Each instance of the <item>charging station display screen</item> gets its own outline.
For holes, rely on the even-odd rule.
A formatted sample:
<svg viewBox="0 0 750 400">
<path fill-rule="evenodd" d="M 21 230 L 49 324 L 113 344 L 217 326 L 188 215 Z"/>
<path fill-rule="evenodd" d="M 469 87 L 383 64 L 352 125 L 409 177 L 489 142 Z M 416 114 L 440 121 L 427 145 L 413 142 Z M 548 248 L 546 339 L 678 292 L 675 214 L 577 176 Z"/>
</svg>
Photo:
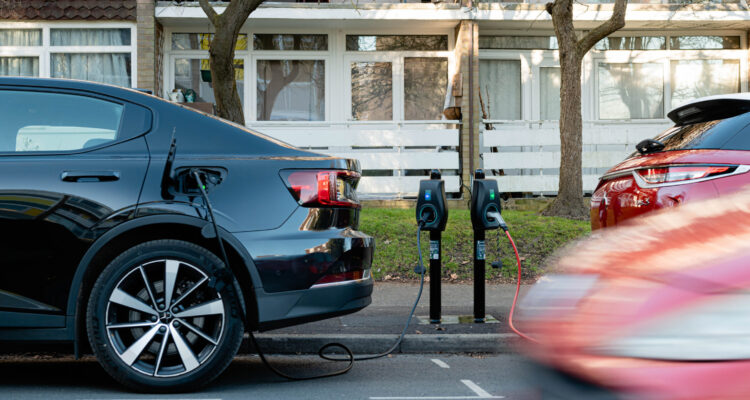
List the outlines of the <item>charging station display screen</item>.
<svg viewBox="0 0 750 400">
<path fill-rule="evenodd" d="M 425 190 L 425 200 L 427 201 L 431 200 L 431 190 L 427 189 L 429 190 Z"/>
</svg>

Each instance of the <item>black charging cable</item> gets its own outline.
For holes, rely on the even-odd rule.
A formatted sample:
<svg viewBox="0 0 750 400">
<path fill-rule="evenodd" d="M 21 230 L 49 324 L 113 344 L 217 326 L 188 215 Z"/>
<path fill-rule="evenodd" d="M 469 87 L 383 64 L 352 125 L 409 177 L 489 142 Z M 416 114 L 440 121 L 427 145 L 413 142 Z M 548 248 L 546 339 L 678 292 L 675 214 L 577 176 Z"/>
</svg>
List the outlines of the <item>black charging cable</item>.
<svg viewBox="0 0 750 400">
<path fill-rule="evenodd" d="M 426 222 L 424 218 L 423 218 L 418 221 L 417 237 L 418 257 L 419 263 L 418 268 L 420 272 L 420 285 L 417 297 L 410 311 L 405 325 L 398 339 L 389 349 L 384 352 L 374 355 L 354 357 L 354 361 L 359 361 L 370 360 L 384 357 L 394 352 L 402 342 L 409 327 L 423 292 L 425 277 L 425 269 L 423 262 L 421 248 L 421 231 Z M 321 358 L 332 361 L 346 361 L 346 359 L 319 354 Z"/>
<path fill-rule="evenodd" d="M 384 352 L 376 355 L 355 357 L 350 349 L 343 344 L 334 342 L 326 344 L 319 349 L 318 356 L 324 360 L 339 362 L 349 362 L 345 368 L 328 373 L 302 377 L 292 376 L 277 369 L 267 360 L 252 332 L 248 329 L 249 336 L 261 360 L 266 367 L 277 375 L 286 379 L 299 381 L 331 377 L 345 374 L 351 370 L 355 361 L 371 360 L 387 356 L 397 349 L 403 340 L 410 324 L 417 306 L 421 298 L 424 286 L 425 270 L 421 250 L 421 230 L 426 222 L 423 218 L 418 223 L 417 236 L 418 256 L 421 275 L 419 292 L 410 312 L 405 326 L 398 339 L 391 348 Z M 206 183 L 201 176 L 202 172 L 198 169 L 191 169 L 191 173 L 195 178 L 202 198 L 208 211 L 207 216 L 212 224 L 225 266 L 215 273 L 217 282 L 213 285 L 217 290 L 221 290 L 223 284 L 235 289 L 230 291 L 232 297 L 231 302 L 236 309 L 245 327 L 249 326 L 246 316 L 239 302 L 239 294 L 234 286 L 236 279 L 232 273 L 227 255 L 218 228 L 211 204 L 205 187 Z M 338 348 L 346 352 L 346 358 L 335 357 L 324 354 L 326 350 Z"/>
</svg>

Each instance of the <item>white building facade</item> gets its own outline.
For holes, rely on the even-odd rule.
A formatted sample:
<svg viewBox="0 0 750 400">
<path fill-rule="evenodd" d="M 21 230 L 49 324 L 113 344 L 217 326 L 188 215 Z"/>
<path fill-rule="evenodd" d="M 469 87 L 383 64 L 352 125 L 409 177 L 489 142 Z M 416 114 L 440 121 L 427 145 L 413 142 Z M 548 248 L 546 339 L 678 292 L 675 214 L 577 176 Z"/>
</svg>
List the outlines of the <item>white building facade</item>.
<svg viewBox="0 0 750 400">
<path fill-rule="evenodd" d="M 236 52 L 236 76 L 248 126 L 303 148 L 361 160 L 364 174 L 359 191 L 363 198 L 384 199 L 412 198 L 430 169 L 441 168 L 449 194 L 458 199 L 469 184 L 472 169 L 484 168 L 499 181 L 501 190 L 525 196 L 556 193 L 559 162 L 559 69 L 557 48 L 550 18 L 541 3 L 423 3 L 353 2 L 338 0 L 334 3 L 265 2 L 244 25 Z M 652 137 L 670 125 L 665 113 L 676 105 L 704 95 L 748 91 L 748 36 L 750 13 L 745 3 L 720 2 L 695 4 L 629 4 L 624 28 L 600 43 L 585 57 L 582 76 L 584 133 L 584 192 L 592 192 L 601 174 L 632 152 L 637 141 Z M 175 89 L 209 107 L 214 102 L 207 55 L 213 29 L 197 2 L 137 1 L 137 21 L 43 21 L 7 20 L 0 22 L 0 74 L 79 78 L 150 89 L 166 99 Z M 611 16 L 612 3 L 575 4 L 576 27 L 582 34 Z M 225 5 L 217 1 L 214 8 L 221 13 Z"/>
</svg>

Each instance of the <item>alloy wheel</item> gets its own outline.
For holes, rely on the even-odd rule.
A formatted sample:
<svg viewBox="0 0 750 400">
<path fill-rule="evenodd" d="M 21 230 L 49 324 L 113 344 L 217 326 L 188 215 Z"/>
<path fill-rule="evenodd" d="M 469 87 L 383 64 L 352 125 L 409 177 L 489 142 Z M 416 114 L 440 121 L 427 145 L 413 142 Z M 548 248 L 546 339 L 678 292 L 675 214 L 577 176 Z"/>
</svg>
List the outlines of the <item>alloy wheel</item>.
<svg viewBox="0 0 750 400">
<path fill-rule="evenodd" d="M 186 262 L 174 259 L 160 259 L 139 265 L 128 272 L 116 285 L 109 296 L 106 310 L 105 327 L 110 344 L 121 361 L 139 373 L 155 377 L 173 377 L 188 373 L 198 368 L 209 359 L 221 342 L 225 321 L 225 310 L 224 303 L 219 293 L 208 285 L 209 277 L 198 268 Z"/>
</svg>

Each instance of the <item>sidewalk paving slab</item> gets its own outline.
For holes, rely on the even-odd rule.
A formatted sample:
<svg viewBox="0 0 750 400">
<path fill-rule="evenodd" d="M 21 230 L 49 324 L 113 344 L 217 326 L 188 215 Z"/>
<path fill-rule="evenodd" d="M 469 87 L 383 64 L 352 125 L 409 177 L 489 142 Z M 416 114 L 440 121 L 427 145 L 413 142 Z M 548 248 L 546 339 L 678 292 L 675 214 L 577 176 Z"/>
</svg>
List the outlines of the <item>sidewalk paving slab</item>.
<svg viewBox="0 0 750 400">
<path fill-rule="evenodd" d="M 376 282 L 371 305 L 356 313 L 334 318 L 256 334 L 261 349 L 268 354 L 314 354 L 325 344 L 335 342 L 344 344 L 357 354 L 371 354 L 383 352 L 392 346 L 403 328 L 420 286 L 413 283 L 398 283 Z M 500 323 L 482 324 L 477 323 L 455 324 L 419 324 L 416 316 L 412 320 L 404 340 L 394 353 L 508 353 L 519 340 L 510 330 L 506 322 L 515 290 L 515 285 L 510 284 L 486 285 L 486 314 L 496 318 Z M 469 284 L 453 284 L 443 283 L 442 288 L 442 315 L 473 315 L 473 286 Z M 429 289 L 427 283 L 415 315 L 429 315 Z M 524 284 L 522 293 L 529 288 Z"/>
</svg>

